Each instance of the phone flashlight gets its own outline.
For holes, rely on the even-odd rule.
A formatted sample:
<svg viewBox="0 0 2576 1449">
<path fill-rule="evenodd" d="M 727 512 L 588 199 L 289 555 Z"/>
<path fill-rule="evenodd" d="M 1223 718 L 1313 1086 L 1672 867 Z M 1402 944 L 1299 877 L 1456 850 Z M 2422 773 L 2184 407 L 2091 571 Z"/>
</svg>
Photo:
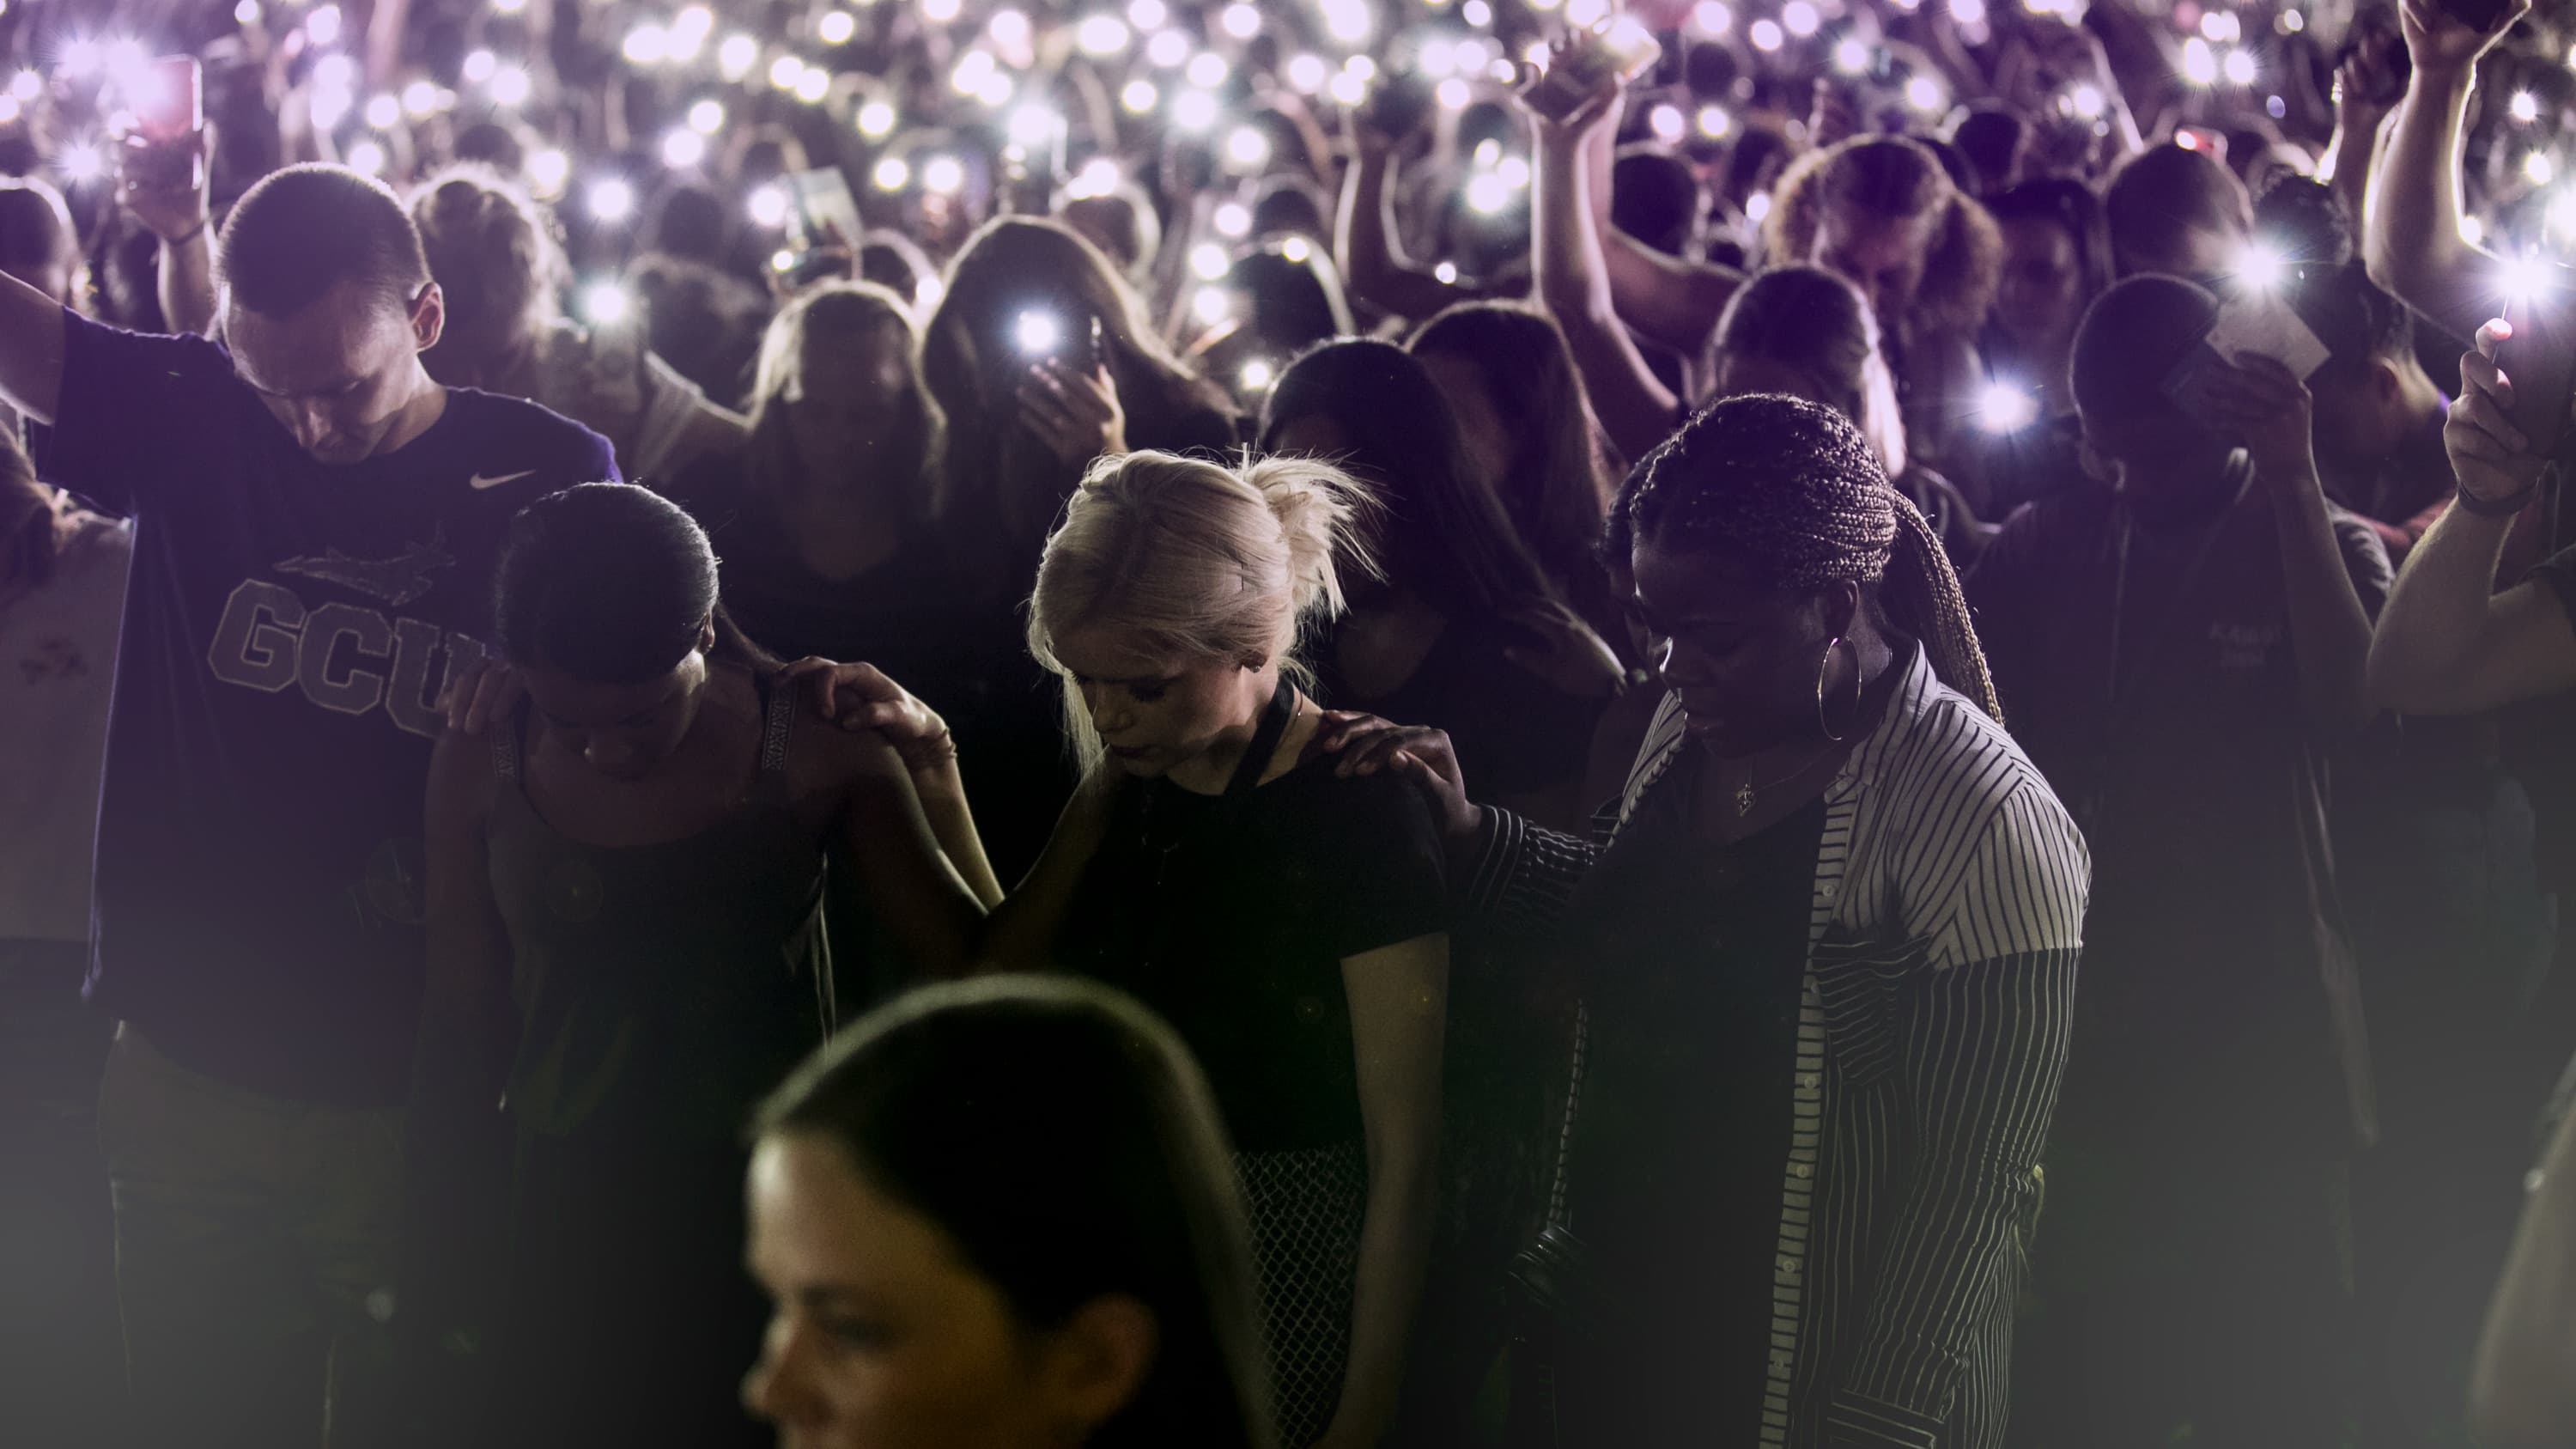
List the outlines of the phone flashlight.
<svg viewBox="0 0 2576 1449">
<path fill-rule="evenodd" d="M 1053 355 L 1062 345 L 1064 337 L 1063 323 L 1055 313 L 1041 310 L 1028 310 L 1019 314 L 1014 325 L 1015 340 L 1023 355 L 1035 359 Z"/>
</svg>

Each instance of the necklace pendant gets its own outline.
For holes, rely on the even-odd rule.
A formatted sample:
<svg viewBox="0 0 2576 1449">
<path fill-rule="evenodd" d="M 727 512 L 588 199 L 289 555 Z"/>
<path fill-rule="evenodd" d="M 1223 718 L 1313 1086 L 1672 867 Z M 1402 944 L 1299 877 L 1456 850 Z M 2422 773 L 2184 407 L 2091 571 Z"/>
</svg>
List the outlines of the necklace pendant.
<svg viewBox="0 0 2576 1449">
<path fill-rule="evenodd" d="M 1739 818 L 1749 815 L 1755 803 L 1755 792 L 1751 783 L 1747 781 L 1740 784 L 1734 796 L 1735 807 Z"/>
</svg>

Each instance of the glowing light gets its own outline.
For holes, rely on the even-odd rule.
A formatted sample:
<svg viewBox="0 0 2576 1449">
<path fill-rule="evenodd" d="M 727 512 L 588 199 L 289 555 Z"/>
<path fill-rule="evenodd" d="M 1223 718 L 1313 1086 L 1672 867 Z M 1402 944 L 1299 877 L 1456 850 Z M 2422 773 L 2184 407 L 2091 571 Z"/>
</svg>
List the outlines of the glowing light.
<svg viewBox="0 0 2576 1449">
<path fill-rule="evenodd" d="M 354 61 L 346 55 L 331 55 L 321 59 L 314 68 L 312 84 L 315 88 L 346 91 L 354 88 L 356 77 L 356 66 Z"/>
<path fill-rule="evenodd" d="M 1274 380 L 1274 370 L 1269 362 L 1257 359 L 1245 363 L 1239 374 L 1240 390 L 1247 392 L 1258 392 L 1268 389 Z"/>
<path fill-rule="evenodd" d="M 439 109 L 441 101 L 440 89 L 430 81 L 420 80 L 408 84 L 402 93 L 401 102 L 404 111 L 415 118 L 425 118 Z"/>
<path fill-rule="evenodd" d="M 1705 34 L 1713 36 L 1726 34 L 1732 27 L 1733 14 L 1730 8 L 1719 0 L 1701 0 L 1691 11 L 1694 25 Z"/>
<path fill-rule="evenodd" d="M 515 66 L 505 66 L 495 71 L 488 85 L 488 93 L 494 104 L 506 108 L 524 105 L 532 92 L 532 82 L 526 69 Z"/>
<path fill-rule="evenodd" d="M 1466 202 L 1470 209 L 1482 215 L 1493 215 L 1502 211 L 1510 205 L 1513 195 L 1512 189 L 1499 176 L 1492 173 L 1484 173 L 1473 177 L 1467 185 L 1465 192 Z"/>
<path fill-rule="evenodd" d="M 1343 67 L 1344 72 L 1365 82 L 1375 79 L 1378 73 L 1378 69 L 1373 59 L 1365 54 L 1354 54 L 1347 59 Z"/>
<path fill-rule="evenodd" d="M 1609 10 L 1609 0 L 1565 0 L 1565 10 L 1568 23 L 1580 27 L 1593 27 L 1605 17 Z"/>
<path fill-rule="evenodd" d="M 856 18 L 845 11 L 833 10 L 821 17 L 816 26 L 816 38 L 826 45 L 837 46 L 845 44 L 855 36 Z"/>
<path fill-rule="evenodd" d="M 1462 110 L 1473 100 L 1473 89 L 1467 81 L 1454 77 L 1439 83 L 1435 90 L 1435 97 L 1439 105 L 1445 109 L 1455 111 Z"/>
<path fill-rule="evenodd" d="M 2523 91 L 2513 95 L 2509 104 L 2509 113 L 2516 122 L 2528 124 L 2538 120 L 2539 106 L 2537 98 L 2531 92 Z"/>
<path fill-rule="evenodd" d="M 263 14 L 259 0 L 240 0 L 233 12 L 236 23 L 245 26 L 258 24 Z"/>
<path fill-rule="evenodd" d="M 1262 24 L 1261 13 L 1251 4 L 1238 3 L 1227 6 L 1221 13 L 1219 19 L 1220 28 L 1228 35 L 1239 40 L 1248 40 L 1260 32 Z"/>
<path fill-rule="evenodd" d="M 2234 275 L 2238 281 L 2255 290 L 2268 291 L 2279 286 L 2288 276 L 2288 259 L 2276 248 L 2259 243 L 2247 246 L 2239 255 Z"/>
<path fill-rule="evenodd" d="M 581 310 L 586 320 L 595 326 L 613 326 L 625 320 L 631 312 L 631 300 L 625 289 L 613 282 L 603 280 L 592 282 L 583 287 L 580 294 Z"/>
<path fill-rule="evenodd" d="M 1785 43 L 1785 35 L 1780 25 L 1774 21 L 1766 18 L 1757 20 L 1748 27 L 1748 38 L 1757 50 L 1767 53 L 1779 51 Z"/>
<path fill-rule="evenodd" d="M 630 217 L 635 209 L 635 194 L 631 184 L 620 178 L 612 177 L 593 182 L 586 195 L 586 203 L 591 215 L 599 221 L 614 223 Z"/>
<path fill-rule="evenodd" d="M 1746 219 L 1757 225 L 1765 221 L 1772 211 L 1772 198 L 1768 192 L 1756 194 L 1748 199 L 1744 208 Z"/>
<path fill-rule="evenodd" d="M 344 88 L 317 86 L 312 93 L 308 106 L 311 123 L 317 131 L 335 131 L 354 105 L 354 97 Z M 494 90 L 496 101 L 500 98 L 497 84 Z"/>
<path fill-rule="evenodd" d="M 936 24 L 947 24 L 956 20 L 962 8 L 959 0 L 921 0 L 920 10 L 924 18 Z"/>
<path fill-rule="evenodd" d="M 1226 289 L 1210 286 L 1201 288 L 1193 295 L 1192 314 L 1201 325 L 1212 326 L 1224 322 L 1231 316 L 1233 308 L 1231 299 Z"/>
<path fill-rule="evenodd" d="M 1465 22 L 1471 26 L 1479 28 L 1489 27 L 1493 22 L 1493 12 L 1486 0 L 1467 0 L 1461 9 L 1461 15 Z"/>
<path fill-rule="evenodd" d="M 1346 106 L 1357 107 L 1365 101 L 1367 94 L 1367 83 L 1347 71 L 1334 76 L 1327 87 L 1332 99 Z"/>
<path fill-rule="evenodd" d="M 327 47 L 337 40 L 342 27 L 342 14 L 338 6 L 325 4 L 314 8 L 306 17 L 304 27 L 310 46 Z"/>
<path fill-rule="evenodd" d="M 1014 9 L 1004 9 L 994 13 L 987 25 L 987 33 L 996 44 L 1014 52 L 1024 49 L 1031 43 L 1032 31 L 1030 20 L 1024 12 Z"/>
<path fill-rule="evenodd" d="M 2250 85 L 2257 79 L 2258 69 L 2256 59 L 2250 51 L 2238 49 L 2227 52 L 2222 62 L 2222 73 L 2231 84 L 2242 86 Z"/>
<path fill-rule="evenodd" d="M 922 169 L 922 185 L 926 192 L 942 196 L 954 196 L 964 189 L 965 171 L 962 163 L 956 157 L 943 155 L 931 158 Z"/>
<path fill-rule="evenodd" d="M 2065 98 L 2065 106 L 2070 114 L 2083 119 L 2099 119 L 2107 112 L 2107 98 L 2098 86 L 2088 83 L 2080 83 L 2070 88 Z"/>
<path fill-rule="evenodd" d="M 566 153 L 556 148 L 544 148 L 530 154 L 525 164 L 525 174 L 533 193 L 542 200 L 561 196 L 569 181 L 570 161 Z"/>
<path fill-rule="evenodd" d="M 1127 10 L 1127 20 L 1137 30 L 1154 30 L 1166 24 L 1169 18 L 1169 12 L 1164 0 L 1133 0 Z"/>
<path fill-rule="evenodd" d="M 74 79 L 85 79 L 96 74 L 104 64 L 104 48 L 99 42 L 86 39 L 76 39 L 67 43 L 61 52 L 60 67 L 63 74 Z"/>
<path fill-rule="evenodd" d="M 2218 58 L 2204 39 L 2195 36 L 2186 39 L 2183 49 L 2182 66 L 2184 78 L 2192 84 L 2199 86 L 2215 85 L 2219 75 Z"/>
<path fill-rule="evenodd" d="M 1216 243 L 1201 243 L 1191 249 L 1188 259 L 1192 272 L 1202 280 L 1212 281 L 1224 276 L 1231 262 L 1227 250 Z"/>
<path fill-rule="evenodd" d="M 1218 118 L 1219 106 L 1216 97 L 1203 90 L 1187 90 L 1174 97 L 1171 108 L 1171 118 L 1175 126 L 1188 131 L 1203 131 L 1213 126 Z"/>
<path fill-rule="evenodd" d="M 997 71 L 987 78 L 975 94 L 978 101 L 989 108 L 998 109 L 1008 103 L 1015 92 L 1016 84 L 1008 71 Z"/>
<path fill-rule="evenodd" d="M 1500 140 L 1489 138 L 1479 142 L 1472 156 L 1472 164 L 1479 169 L 1490 169 L 1498 163 L 1502 154 Z"/>
<path fill-rule="evenodd" d="M 345 164 L 352 169 L 369 176 L 380 176 L 389 162 L 383 145 L 372 139 L 361 139 L 350 147 L 344 158 Z"/>
<path fill-rule="evenodd" d="M 789 199 L 782 189 L 773 185 L 764 185 L 753 190 L 747 199 L 747 214 L 755 226 L 764 230 L 775 230 L 785 225 L 789 212 Z"/>
<path fill-rule="evenodd" d="M 1791 0 L 1782 7 L 1780 20 L 1790 34 L 1802 38 L 1810 37 L 1816 33 L 1821 23 L 1821 16 L 1816 6 L 1807 0 Z"/>
<path fill-rule="evenodd" d="M 1147 61 L 1158 68 L 1171 69 L 1180 67 L 1187 63 L 1191 52 L 1189 37 L 1178 31 L 1160 31 L 1148 40 L 1145 51 Z"/>
<path fill-rule="evenodd" d="M 1023 355 L 1042 356 L 1052 354 L 1062 345 L 1064 329 L 1061 322 L 1053 313 L 1036 310 L 1020 312 L 1014 323 L 1014 339 Z"/>
<path fill-rule="evenodd" d="M 1703 106 L 1697 114 L 1697 126 L 1700 134 L 1707 139 L 1722 139 L 1732 131 L 1732 119 L 1728 112 L 1720 106 Z"/>
<path fill-rule="evenodd" d="M 1453 262 L 1443 260 L 1434 267 L 1434 279 L 1444 284 L 1455 284 L 1460 276 L 1459 270 Z"/>
<path fill-rule="evenodd" d="M 748 75 L 756 65 L 759 57 L 759 42 L 749 35 L 737 33 L 728 36 L 718 47 L 718 69 L 725 80 L 737 83 Z"/>
<path fill-rule="evenodd" d="M 1246 170 L 1257 170 L 1267 165 L 1272 156 L 1272 147 L 1268 138 L 1256 128 L 1246 126 L 1237 128 L 1227 135 L 1225 146 L 1226 159 L 1234 166 Z"/>
<path fill-rule="evenodd" d="M 2458 233 L 2463 241 L 2473 246 L 2482 244 L 2484 237 L 2484 226 L 2482 220 L 2474 215 L 2464 215 L 2458 225 Z"/>
<path fill-rule="evenodd" d="M 882 139 L 894 130 L 898 122 L 898 116 L 894 106 L 884 100 L 873 100 L 862 104 L 855 118 L 857 129 L 869 139 Z"/>
<path fill-rule="evenodd" d="M 1373 28 L 1373 18 L 1365 0 L 1322 0 L 1323 17 L 1328 35 L 1334 40 L 1347 44 L 1357 44 L 1368 40 Z"/>
<path fill-rule="evenodd" d="M 2556 292 L 2559 282 L 2559 269 L 2539 256 L 2526 254 L 2499 259 L 2499 289 L 2508 303 L 2518 307 Z"/>
<path fill-rule="evenodd" d="M 66 180 L 75 183 L 84 183 L 96 180 L 105 174 L 106 166 L 104 155 L 96 144 L 83 142 L 66 146 L 57 154 L 56 167 Z"/>
<path fill-rule="evenodd" d="M 1228 77 L 1229 68 L 1224 58 L 1212 52 L 1203 52 L 1190 59 L 1183 73 L 1190 84 L 1203 88 L 1212 89 L 1223 84 Z"/>
<path fill-rule="evenodd" d="M 998 64 L 989 52 L 978 49 L 967 51 L 952 69 L 950 80 L 952 88 L 960 94 L 975 95 L 990 77 L 998 73 Z"/>
<path fill-rule="evenodd" d="M 1121 104 L 1129 113 L 1141 115 L 1151 112 L 1159 102 L 1159 92 L 1152 82 L 1139 79 L 1128 82 L 1121 90 Z"/>
<path fill-rule="evenodd" d="M 2199 29 L 2203 37 L 2212 43 L 2234 43 L 2242 39 L 2242 26 L 2240 18 L 2232 12 L 2211 9 L 2200 16 Z"/>
<path fill-rule="evenodd" d="M 1991 434 L 2006 435 L 2020 431 L 2038 420 L 2039 402 L 2028 390 L 2000 383 L 1990 383 L 1981 391 L 1978 402 L 1978 422 L 1981 429 Z"/>
<path fill-rule="evenodd" d="M 695 167 L 704 159 L 707 149 L 706 137 L 695 129 L 679 128 L 666 133 L 661 145 L 661 155 L 666 166 L 677 171 Z"/>
<path fill-rule="evenodd" d="M 1948 0 L 1948 9 L 1953 20 L 1959 25 L 1972 28 L 1983 25 L 1987 18 L 1987 7 L 1984 0 Z"/>
<path fill-rule="evenodd" d="M 2555 160 L 2549 152 L 2535 150 L 2525 156 L 2522 168 L 2524 176 L 2533 186 L 2547 186 L 2555 178 Z"/>
<path fill-rule="evenodd" d="M 1096 58 L 1114 55 L 1127 49 L 1132 40 L 1132 33 L 1127 23 L 1116 16 L 1107 14 L 1094 14 L 1081 19 L 1076 30 L 1076 43 L 1083 53 Z"/>
<path fill-rule="evenodd" d="M 1110 195 L 1121 185 L 1122 177 L 1118 163 L 1104 157 L 1093 157 L 1066 184 L 1067 199 L 1081 200 Z M 1222 229 L 1223 221 L 1221 210 L 1218 223 Z"/>
<path fill-rule="evenodd" d="M 686 113 L 686 123 L 689 129 L 702 136 L 712 136 L 723 128 L 726 113 L 721 103 L 712 99 L 701 99 L 691 105 Z"/>
<path fill-rule="evenodd" d="M 45 81 L 39 73 L 33 70 L 21 70 L 12 77 L 8 93 L 21 102 L 32 102 L 44 93 Z"/>
<path fill-rule="evenodd" d="M 0 92 L 0 125 L 14 124 L 21 118 L 22 106 L 15 96 Z"/>
<path fill-rule="evenodd" d="M 1303 265 L 1310 260 L 1312 253 L 1311 245 L 1304 237 L 1290 236 L 1281 243 L 1280 254 L 1284 260 L 1297 265 Z"/>
<path fill-rule="evenodd" d="M 669 57 L 669 36 L 660 25 L 645 24 L 628 31 L 622 46 L 622 54 L 629 63 L 643 67 L 658 65 Z"/>
<path fill-rule="evenodd" d="M 527 0 L 490 0 L 491 7 L 496 14 L 507 15 L 516 15 L 524 11 Z"/>
<path fill-rule="evenodd" d="M 2563 235 L 2576 236 L 2576 188 L 2563 190 L 2549 203 L 2546 213 L 2546 224 L 2550 229 Z"/>
<path fill-rule="evenodd" d="M 1947 102 L 1947 97 L 1940 83 L 1932 77 L 1917 74 L 1906 82 L 1904 93 L 1908 106 L 1926 113 L 1940 110 Z"/>
<path fill-rule="evenodd" d="M 2285 9 L 2276 21 L 2277 28 L 2284 34 L 2296 34 L 2304 30 L 2305 22 L 2303 14 L 2295 9 Z"/>
<path fill-rule="evenodd" d="M 1009 119 L 1007 133 L 1012 143 L 1025 148 L 1034 149 L 1049 145 L 1064 125 L 1062 117 L 1040 105 L 1028 104 L 1014 110 Z"/>
<path fill-rule="evenodd" d="M 1447 40 L 1435 37 L 1424 41 L 1418 49 L 1416 67 L 1421 74 L 1437 79 L 1455 75 L 1459 69 L 1455 45 Z"/>
<path fill-rule="evenodd" d="M 830 90 L 831 78 L 828 72 L 818 67 L 808 67 L 798 77 L 792 92 L 799 101 L 809 104 L 821 103 Z"/>
<path fill-rule="evenodd" d="M 400 123 L 402 116 L 402 104 L 395 95 L 381 93 L 369 98 L 363 110 L 363 118 L 368 126 L 381 130 L 392 128 Z"/>
<path fill-rule="evenodd" d="M 911 181 L 911 169 L 904 159 L 897 157 L 887 157 L 880 160 L 872 170 L 872 183 L 880 190 L 891 192 L 903 190 Z"/>
<path fill-rule="evenodd" d="M 1680 110 L 1668 104 L 1654 106 L 1648 117 L 1649 128 L 1658 139 L 1667 143 L 1678 142 L 1685 131 L 1685 120 Z"/>
<path fill-rule="evenodd" d="M 1846 38 L 1835 45 L 1833 53 L 1833 65 L 1847 75 L 1857 75 L 1868 68 L 1870 61 L 1870 51 L 1868 45 L 1856 38 Z"/>
<path fill-rule="evenodd" d="M 1507 157 L 1496 169 L 1494 174 L 1515 190 L 1526 189 L 1531 181 L 1531 170 L 1528 162 L 1519 156 Z"/>
<path fill-rule="evenodd" d="M 681 9 L 668 31 L 668 59 L 675 62 L 691 62 L 700 54 L 711 31 L 714 19 L 712 11 L 705 5 L 691 5 Z"/>
<path fill-rule="evenodd" d="M 797 254 L 789 249 L 781 248 L 772 253 L 769 264 L 772 270 L 782 274 L 792 271 L 797 263 Z"/>
<path fill-rule="evenodd" d="M 1329 69 L 1321 58 L 1312 54 L 1301 54 L 1289 59 L 1284 69 L 1286 78 L 1292 88 L 1302 94 L 1312 95 L 1321 91 L 1329 80 Z"/>
</svg>

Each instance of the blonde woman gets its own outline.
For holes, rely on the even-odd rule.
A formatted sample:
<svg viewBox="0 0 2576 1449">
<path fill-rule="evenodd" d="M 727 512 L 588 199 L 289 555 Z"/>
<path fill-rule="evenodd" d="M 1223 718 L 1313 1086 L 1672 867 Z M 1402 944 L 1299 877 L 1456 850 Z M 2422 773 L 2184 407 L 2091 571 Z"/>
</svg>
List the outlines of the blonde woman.
<svg viewBox="0 0 2576 1449">
<path fill-rule="evenodd" d="M 1170 1020 L 1207 1068 L 1244 1177 L 1270 1337 L 1282 1444 L 1373 1445 L 1393 1418 L 1430 1235 L 1448 970 L 1443 849 L 1431 812 L 1399 778 L 1337 778 L 1331 760 L 1309 754 L 1320 712 L 1304 690 L 1300 638 L 1341 608 L 1335 559 L 1355 557 L 1350 527 L 1366 496 L 1345 474 L 1315 462 L 1266 461 L 1238 470 L 1146 451 L 1095 463 L 1044 550 L 1027 630 L 1032 649 L 1060 678 L 1085 781 L 1035 869 L 995 916 L 987 957 L 1004 965 L 1048 963 L 1120 985 Z M 897 698 L 870 716 L 901 734 L 938 738 L 945 730 L 914 701 Z"/>
</svg>

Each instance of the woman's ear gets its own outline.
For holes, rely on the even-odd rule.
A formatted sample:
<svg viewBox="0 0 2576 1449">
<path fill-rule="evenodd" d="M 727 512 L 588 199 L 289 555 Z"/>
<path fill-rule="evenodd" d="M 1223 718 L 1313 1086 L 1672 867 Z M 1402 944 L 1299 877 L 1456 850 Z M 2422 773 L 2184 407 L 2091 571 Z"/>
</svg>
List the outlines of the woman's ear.
<svg viewBox="0 0 2576 1449">
<path fill-rule="evenodd" d="M 1159 1349 L 1159 1327 L 1151 1309 L 1131 1295 L 1108 1294 L 1087 1303 L 1047 1337 L 1036 1379 L 1044 1421 L 1068 1427 L 1078 1443 L 1131 1404 L 1150 1377 Z"/>
</svg>

